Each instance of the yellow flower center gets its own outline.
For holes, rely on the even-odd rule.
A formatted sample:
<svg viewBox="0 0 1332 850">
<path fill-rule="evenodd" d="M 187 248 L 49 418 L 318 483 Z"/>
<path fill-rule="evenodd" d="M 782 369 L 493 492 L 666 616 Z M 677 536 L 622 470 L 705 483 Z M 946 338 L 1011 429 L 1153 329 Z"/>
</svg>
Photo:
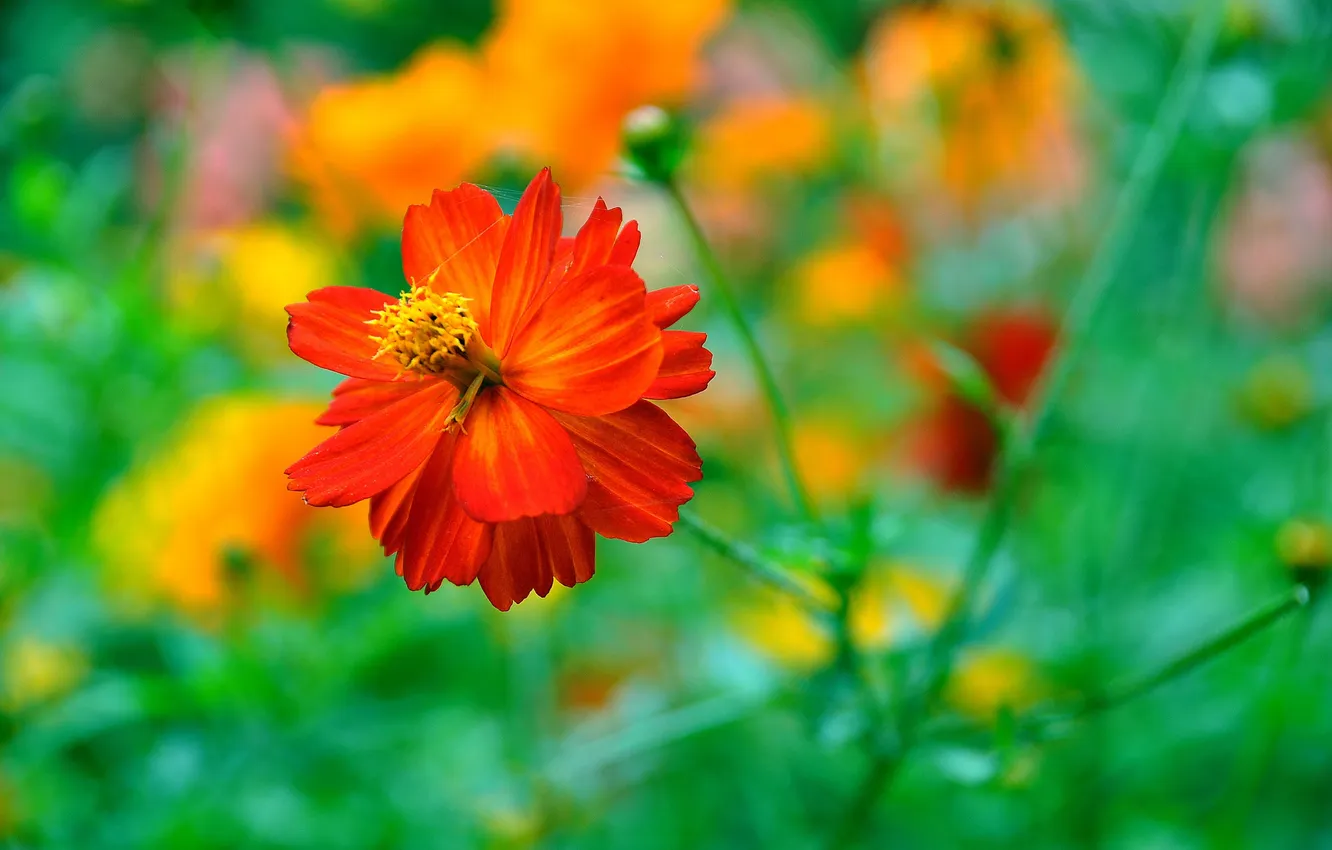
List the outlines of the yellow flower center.
<svg viewBox="0 0 1332 850">
<path fill-rule="evenodd" d="M 438 292 L 422 284 L 402 294 L 398 302 L 387 306 L 368 321 L 377 332 L 371 338 L 381 343 L 375 358 L 391 356 L 403 370 L 432 374 L 442 373 L 457 365 L 459 358 L 465 355 L 468 343 L 478 328 L 466 305 L 471 299 L 452 292 Z"/>
</svg>

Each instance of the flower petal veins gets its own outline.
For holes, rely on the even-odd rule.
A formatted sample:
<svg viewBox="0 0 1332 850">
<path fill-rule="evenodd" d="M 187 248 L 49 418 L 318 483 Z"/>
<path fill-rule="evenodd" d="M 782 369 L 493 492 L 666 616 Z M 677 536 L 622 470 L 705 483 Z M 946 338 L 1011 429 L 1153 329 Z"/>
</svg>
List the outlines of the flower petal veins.
<svg viewBox="0 0 1332 850">
<path fill-rule="evenodd" d="M 496 526 L 491 556 L 482 567 L 479 574 L 480 584 L 490 602 L 499 610 L 505 611 L 534 592 L 542 598 L 548 594 L 556 580 L 568 587 L 590 579 L 594 573 L 595 541 L 593 531 L 573 516 L 544 516 L 503 523 Z"/>
<path fill-rule="evenodd" d="M 289 305 L 288 342 L 292 351 L 314 365 L 349 376 L 380 381 L 391 381 L 399 374 L 396 364 L 373 359 L 380 346 L 367 333 L 367 321 L 373 318 L 373 314 L 395 299 L 378 291 L 361 287 L 339 287 L 322 288 L 309 293 L 306 302 Z"/>
<path fill-rule="evenodd" d="M 446 382 L 438 382 L 393 404 L 330 437 L 286 470 L 291 490 L 304 491 L 307 503 L 318 506 L 346 506 L 371 497 L 393 485 L 424 462 L 439 439 L 444 419 L 458 395 L 457 388 Z"/>
<path fill-rule="evenodd" d="M 657 377 L 642 396 L 649 399 L 669 399 L 685 397 L 699 393 L 706 388 L 715 374 L 711 367 L 713 354 L 704 347 L 706 333 L 670 330 L 662 332 L 662 339 L 664 355 Z"/>
<path fill-rule="evenodd" d="M 502 357 L 506 354 L 542 288 L 550 271 L 562 227 L 561 198 L 559 187 L 552 181 L 549 169 L 543 169 L 531 182 L 520 199 L 508 228 L 499 256 L 489 310 L 491 326 L 487 338 L 492 348 Z"/>
<path fill-rule="evenodd" d="M 397 554 L 401 573 L 409 589 L 415 590 L 438 585 L 445 579 L 456 585 L 467 585 L 476 578 L 477 572 L 490 553 L 494 526 L 474 520 L 465 512 L 453 492 L 452 481 L 456 434 L 450 433 L 443 437 L 423 469 L 414 493 L 402 547 Z"/>
<path fill-rule="evenodd" d="M 429 205 L 414 205 L 408 208 L 404 221 L 402 239 L 403 270 L 407 281 L 419 284 L 427 281 L 439 269 L 439 274 L 430 282 L 433 287 L 472 299 L 468 306 L 484 337 L 489 335 L 489 312 L 492 289 L 501 250 L 510 222 L 493 196 L 475 185 L 464 184 L 452 191 L 436 191 Z"/>
<path fill-rule="evenodd" d="M 626 410 L 603 417 L 579 417 L 555 414 L 569 432 L 590 479 L 586 499 L 579 510 L 579 517 L 600 535 L 635 542 L 670 534 L 679 514 L 679 507 L 693 497 L 689 484 L 702 478 L 702 462 L 689 435 L 659 407 L 642 400 Z"/>
<path fill-rule="evenodd" d="M 637 400 L 656 376 L 662 358 L 661 333 L 648 317 L 645 307 L 645 287 L 637 274 L 627 267 L 604 266 L 561 283 L 533 315 L 501 365 L 505 384 L 529 399 L 550 408 L 583 415 L 598 415 L 622 410 Z"/>
<path fill-rule="evenodd" d="M 460 437 L 453 461 L 453 490 L 467 514 L 482 522 L 502 522 L 528 516 L 571 513 L 586 497 L 587 478 L 566 430 L 540 406 L 503 387 L 495 387 L 479 395 L 466 421 L 467 432 Z"/>
</svg>

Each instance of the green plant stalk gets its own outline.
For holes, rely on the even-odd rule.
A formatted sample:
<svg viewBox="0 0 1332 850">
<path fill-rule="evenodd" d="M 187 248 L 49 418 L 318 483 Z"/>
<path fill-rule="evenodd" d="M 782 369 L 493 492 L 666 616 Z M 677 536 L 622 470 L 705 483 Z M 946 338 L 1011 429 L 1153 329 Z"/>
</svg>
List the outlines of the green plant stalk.
<svg viewBox="0 0 1332 850">
<path fill-rule="evenodd" d="M 1228 628 L 1147 673 L 1100 694 L 1093 694 L 1064 709 L 1051 708 L 1030 712 L 1019 724 L 1023 740 L 1034 743 L 1044 740 L 1052 728 L 1089 719 L 1128 704 L 1193 671 L 1272 627 L 1294 613 L 1309 607 L 1315 595 L 1305 586 L 1297 583 L 1288 592 L 1250 612 Z M 969 721 L 961 725 L 949 722 L 932 727 L 929 731 L 931 737 L 947 737 L 974 723 Z"/>
<path fill-rule="evenodd" d="M 815 595 L 809 588 L 795 579 L 790 572 L 766 560 L 749 545 L 732 539 L 723 532 L 688 512 L 682 510 L 678 524 L 690 531 L 702 542 L 719 554 L 741 566 L 756 580 L 792 597 L 811 613 L 824 620 L 832 617 L 833 613 L 828 604 Z"/>
<path fill-rule="evenodd" d="M 1074 716 L 1079 719 L 1115 708 L 1133 701 L 1190 672 L 1264 631 L 1287 616 L 1308 606 L 1311 599 L 1310 591 L 1304 585 L 1296 584 L 1289 593 L 1257 609 L 1229 628 L 1165 664 L 1156 670 L 1111 691 L 1088 698 Z"/>
<path fill-rule="evenodd" d="M 677 182 L 670 180 L 663 185 L 685 226 L 696 253 L 715 291 L 741 338 L 767 404 L 774 426 L 776 446 L 784 477 L 798 511 L 804 521 L 811 525 L 819 525 L 817 511 L 799 474 L 794 453 L 790 414 L 769 364 L 717 256 Z"/>
<path fill-rule="evenodd" d="M 958 591 L 951 600 L 945 622 L 928 646 L 928 678 L 921 695 L 904 703 L 901 724 L 901 744 L 896 750 L 880 754 L 871 765 L 856 799 L 869 798 L 869 806 L 853 806 L 831 847 L 853 846 L 878 799 L 898 773 L 896 763 L 904 759 L 914 746 L 917 728 L 934 706 L 951 677 L 957 649 L 964 637 L 970 609 L 1008 530 L 1017 491 L 1053 413 L 1054 401 L 1060 396 L 1086 348 L 1095 319 L 1129 247 L 1134 231 L 1196 96 L 1223 23 L 1224 4 L 1204 4 L 1189 35 L 1150 130 L 1139 150 L 1128 178 L 1120 194 L 1104 238 L 1087 271 L 1066 316 L 1061 337 L 1061 351 L 1038 395 L 1039 401 L 1026 427 L 1014 427 L 1007 436 L 994 491 L 963 572 Z"/>
</svg>

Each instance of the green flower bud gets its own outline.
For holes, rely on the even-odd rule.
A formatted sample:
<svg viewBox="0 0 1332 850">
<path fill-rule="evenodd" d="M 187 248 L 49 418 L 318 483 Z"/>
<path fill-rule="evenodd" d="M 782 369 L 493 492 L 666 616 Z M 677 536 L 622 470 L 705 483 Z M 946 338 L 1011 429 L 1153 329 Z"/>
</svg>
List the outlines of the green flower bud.
<svg viewBox="0 0 1332 850">
<path fill-rule="evenodd" d="M 628 160 L 637 170 L 642 178 L 653 183 L 664 184 L 672 181 L 685 153 L 686 132 L 683 122 L 676 116 L 657 106 L 645 105 L 630 112 L 623 122 L 622 136 L 625 153 Z"/>
</svg>

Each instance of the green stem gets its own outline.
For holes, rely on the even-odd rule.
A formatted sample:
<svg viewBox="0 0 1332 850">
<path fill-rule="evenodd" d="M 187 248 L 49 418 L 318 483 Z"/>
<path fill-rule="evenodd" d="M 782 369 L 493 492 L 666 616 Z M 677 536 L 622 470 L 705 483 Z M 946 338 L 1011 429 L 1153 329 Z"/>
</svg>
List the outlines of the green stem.
<svg viewBox="0 0 1332 850">
<path fill-rule="evenodd" d="M 1229 628 L 1165 664 L 1156 670 L 1105 693 L 1088 697 L 1070 719 L 1082 719 L 1129 703 L 1190 672 L 1264 631 L 1287 616 L 1308 606 L 1312 596 L 1304 585 L 1296 584 L 1287 594 L 1257 609 Z"/>
<path fill-rule="evenodd" d="M 1076 704 L 1063 709 L 1052 708 L 1034 711 L 1023 719 L 1020 725 L 1024 739 L 1034 742 L 1044 739 L 1051 728 L 1082 721 L 1123 706 L 1189 673 L 1228 651 L 1265 631 L 1290 615 L 1309 606 L 1314 596 L 1305 585 L 1295 584 L 1290 591 L 1254 610 L 1226 629 L 1147 673 L 1100 694 L 1089 695 Z M 975 724 L 971 721 L 959 723 L 945 721 L 928 729 L 930 737 L 948 738 Z"/>
<path fill-rule="evenodd" d="M 900 764 L 914 747 L 917 729 L 933 708 L 951 677 L 957 648 L 965 634 L 970 608 L 1008 531 L 1015 498 L 1039 441 L 1051 421 L 1055 401 L 1064 389 L 1087 346 L 1092 325 L 1121 266 L 1147 202 L 1174 147 L 1199 88 L 1223 22 L 1224 3 L 1207 4 L 1196 23 L 1176 65 L 1154 121 L 1137 154 L 1106 231 L 1065 318 L 1061 341 L 1062 351 L 1041 386 L 1037 404 L 1026 427 L 1014 427 L 1007 437 L 995 488 L 944 623 L 930 643 L 927 653 L 928 677 L 920 695 L 903 703 L 900 747 L 876 757 L 856 799 L 868 796 L 871 803 L 863 809 L 853 808 L 834 848 L 853 845 L 871 815 L 874 801 L 890 786 Z"/>
<path fill-rule="evenodd" d="M 774 376 L 750 324 L 712 246 L 677 183 L 669 180 L 664 187 L 684 223 L 695 250 L 713 287 L 740 336 L 767 403 L 774 426 L 778 454 L 784 477 L 800 515 L 809 524 L 818 525 L 818 514 L 798 471 L 793 446 L 790 414 Z"/>
<path fill-rule="evenodd" d="M 688 512 L 680 512 L 679 525 L 689 530 L 702 542 L 718 553 L 743 567 L 756 580 L 791 596 L 811 612 L 822 618 L 827 618 L 832 614 L 827 603 L 814 594 L 807 586 L 796 580 L 790 572 L 766 560 L 749 545 L 732 539 L 723 532 Z"/>
<path fill-rule="evenodd" d="M 851 804 L 828 845 L 829 850 L 839 850 L 854 846 L 873 812 L 874 807 L 882 792 L 891 782 L 902 763 L 902 759 L 893 757 L 890 753 L 880 753 L 874 759 Z"/>
</svg>

